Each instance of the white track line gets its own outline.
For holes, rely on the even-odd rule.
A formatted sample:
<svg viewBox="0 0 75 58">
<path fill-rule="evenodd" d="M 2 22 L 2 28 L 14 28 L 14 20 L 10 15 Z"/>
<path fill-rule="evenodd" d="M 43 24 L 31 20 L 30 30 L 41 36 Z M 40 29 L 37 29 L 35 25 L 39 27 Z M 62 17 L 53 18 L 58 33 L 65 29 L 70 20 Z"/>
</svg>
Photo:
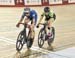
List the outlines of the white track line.
<svg viewBox="0 0 75 58">
<path fill-rule="evenodd" d="M 16 39 L 15 41 L 4 37 L 0 37 L 0 40 L 4 41 L 10 44 L 15 44 L 16 43 Z M 31 50 L 32 49 L 37 50 L 46 50 L 44 49 L 40 49 L 42 48 L 32 46 Z"/>
<path fill-rule="evenodd" d="M 15 44 L 17 42 L 15 41 L 4 37 L 0 37 L 0 40 L 7 42 L 11 44 Z"/>
<path fill-rule="evenodd" d="M 46 50 L 38 47 L 32 46 L 32 48 L 30 49 L 40 52 L 47 54 L 49 53 L 60 56 L 70 58 L 70 57 L 60 55 L 55 53 L 51 51 Z M 16 39 L 15 41 L 4 37 L 0 37 L 0 40 L 2 40 L 11 44 L 15 44 L 16 43 Z M 6 51 L 10 51 L 11 50 L 6 50 Z M 14 48 L 15 49 L 10 49 L 12 50 L 16 49 Z M 8 54 L 8 56 L 9 56 L 9 55 Z M 4 52 L 5 52 L 5 51 L 4 51 Z"/>
<path fill-rule="evenodd" d="M 0 37 L 0 41 L 3 41 L 9 43 L 6 45 L 10 44 L 8 45 L 14 44 L 15 46 L 15 41 L 4 37 Z M 1 51 L 0 52 L 4 52 L 12 50 L 15 50 L 15 48 L 12 49 L 8 50 L 10 49 Z M 4 47 L 0 47 L 1 48 L 6 48 Z M 4 44 L 6 44 L 5 42 Z"/>
</svg>

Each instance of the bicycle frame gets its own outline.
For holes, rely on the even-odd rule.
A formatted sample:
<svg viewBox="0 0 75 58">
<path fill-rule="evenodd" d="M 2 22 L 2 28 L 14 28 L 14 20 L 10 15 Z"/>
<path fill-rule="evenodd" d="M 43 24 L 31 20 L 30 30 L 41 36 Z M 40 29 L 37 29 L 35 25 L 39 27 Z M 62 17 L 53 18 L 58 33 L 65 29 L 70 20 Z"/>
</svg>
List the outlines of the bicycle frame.
<svg viewBox="0 0 75 58">
<path fill-rule="evenodd" d="M 46 30 L 47 23 L 39 23 L 40 25 L 44 25 L 43 29 Z"/>
</svg>

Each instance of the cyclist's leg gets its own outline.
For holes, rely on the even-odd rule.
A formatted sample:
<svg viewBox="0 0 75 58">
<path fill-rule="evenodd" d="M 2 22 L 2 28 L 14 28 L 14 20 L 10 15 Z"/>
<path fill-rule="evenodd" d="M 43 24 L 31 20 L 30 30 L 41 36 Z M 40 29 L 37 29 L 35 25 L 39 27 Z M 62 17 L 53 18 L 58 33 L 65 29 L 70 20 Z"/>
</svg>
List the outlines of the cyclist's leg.
<svg viewBox="0 0 75 58">
<path fill-rule="evenodd" d="M 37 22 L 37 14 L 34 15 L 36 16 L 32 19 L 31 24 L 31 38 L 35 39 L 34 38 L 35 36 L 35 32 L 34 29 Z"/>
<path fill-rule="evenodd" d="M 51 27 L 53 22 L 54 22 L 54 19 L 52 17 L 49 21 L 48 19 L 48 27 Z"/>
<path fill-rule="evenodd" d="M 54 23 L 54 19 L 52 17 L 49 21 L 48 19 L 48 27 L 47 25 L 48 29 L 52 30 L 51 29 L 50 27 L 52 27 L 52 25 L 53 21 Z"/>
<path fill-rule="evenodd" d="M 30 32 L 30 36 L 33 40 L 34 36 L 34 31 L 35 21 L 33 20 L 28 19 L 30 18 L 26 18 L 24 22 L 25 24 L 29 24 L 27 26 L 28 29 L 29 27 Z M 30 22 L 31 20 L 31 24 L 30 26 Z"/>
<path fill-rule="evenodd" d="M 52 17 L 50 20 L 44 22 L 48 23 L 47 27 L 46 25 L 46 29 L 47 35 L 50 30 L 51 32 L 51 28 L 49 27 L 52 27 L 52 22 L 53 24 L 54 20 Z"/>
<path fill-rule="evenodd" d="M 31 37 L 33 40 L 35 36 L 34 25 L 35 27 L 35 23 L 32 19 L 31 24 L 31 28 L 30 26 L 31 30 Z"/>
<path fill-rule="evenodd" d="M 24 24 L 28 24 L 30 21 L 27 17 L 24 21 Z M 27 42 L 27 39 L 24 40 Z M 28 27 L 27 25 L 26 27 Z"/>
</svg>

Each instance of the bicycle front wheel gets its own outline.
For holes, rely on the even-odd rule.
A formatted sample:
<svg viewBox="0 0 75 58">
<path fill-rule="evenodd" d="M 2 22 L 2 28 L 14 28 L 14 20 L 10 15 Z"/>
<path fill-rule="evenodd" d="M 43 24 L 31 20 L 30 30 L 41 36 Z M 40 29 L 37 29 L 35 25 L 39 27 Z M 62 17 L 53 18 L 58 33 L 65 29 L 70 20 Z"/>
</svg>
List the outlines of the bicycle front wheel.
<svg viewBox="0 0 75 58">
<path fill-rule="evenodd" d="M 38 45 L 41 49 L 44 44 L 45 37 L 46 35 L 44 30 L 42 29 L 41 29 L 38 35 Z"/>
<path fill-rule="evenodd" d="M 19 51 L 23 48 L 24 42 L 25 42 L 24 39 L 23 31 L 21 31 L 18 36 L 17 39 L 16 46 L 16 50 Z"/>
</svg>

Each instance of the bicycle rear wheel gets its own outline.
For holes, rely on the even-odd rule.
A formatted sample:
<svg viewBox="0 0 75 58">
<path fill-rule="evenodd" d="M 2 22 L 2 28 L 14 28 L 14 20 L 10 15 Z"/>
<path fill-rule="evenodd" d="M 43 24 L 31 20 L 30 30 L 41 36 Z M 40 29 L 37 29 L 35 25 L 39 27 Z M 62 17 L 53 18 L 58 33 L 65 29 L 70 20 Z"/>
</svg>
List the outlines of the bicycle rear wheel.
<svg viewBox="0 0 75 58">
<path fill-rule="evenodd" d="M 55 28 L 54 27 L 50 27 L 52 28 L 52 33 L 51 31 L 52 36 L 48 39 L 48 44 L 50 47 L 52 42 L 53 43 L 55 36 Z"/>
<path fill-rule="evenodd" d="M 31 36 L 30 32 L 31 32 L 30 30 L 28 35 L 27 42 L 27 47 L 28 49 L 32 47 L 34 39 L 34 36 L 32 39 Z"/>
</svg>

